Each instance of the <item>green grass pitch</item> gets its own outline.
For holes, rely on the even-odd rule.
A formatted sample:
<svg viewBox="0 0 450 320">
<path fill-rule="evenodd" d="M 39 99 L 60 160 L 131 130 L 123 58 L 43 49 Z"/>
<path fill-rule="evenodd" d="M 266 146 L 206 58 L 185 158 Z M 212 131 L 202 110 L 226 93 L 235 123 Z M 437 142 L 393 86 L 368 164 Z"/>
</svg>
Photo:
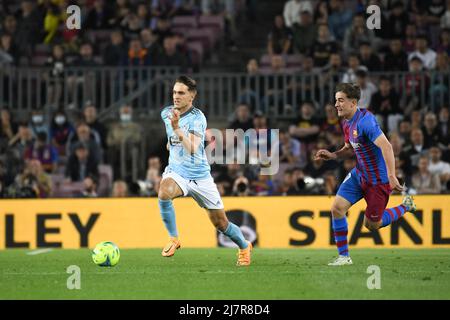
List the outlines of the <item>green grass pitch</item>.
<svg viewBox="0 0 450 320">
<path fill-rule="evenodd" d="M 396 249 L 351 249 L 354 266 L 330 267 L 326 265 L 335 255 L 335 250 L 287 249 L 255 249 L 253 253 L 253 265 L 242 269 L 235 266 L 236 249 L 192 249 L 182 248 L 171 258 L 161 258 L 159 249 L 122 250 L 120 263 L 113 268 L 99 267 L 93 264 L 89 249 L 71 250 L 57 250 L 30 256 L 30 250 L 0 250 L 0 299 L 246 299 L 450 299 L 450 249 L 424 249 L 418 250 Z M 69 265 L 78 265 L 81 271 L 81 290 L 67 290 L 67 278 L 72 275 L 65 272 Z M 381 289 L 368 290 L 367 285 L 368 275 L 367 268 L 371 265 L 379 265 L 381 273 Z"/>
</svg>

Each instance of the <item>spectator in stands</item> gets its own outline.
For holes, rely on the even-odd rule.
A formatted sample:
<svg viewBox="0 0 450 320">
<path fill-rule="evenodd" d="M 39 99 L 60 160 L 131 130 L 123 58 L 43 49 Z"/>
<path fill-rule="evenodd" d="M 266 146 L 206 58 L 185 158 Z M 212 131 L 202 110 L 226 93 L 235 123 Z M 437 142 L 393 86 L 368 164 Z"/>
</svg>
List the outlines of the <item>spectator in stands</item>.
<svg viewBox="0 0 450 320">
<path fill-rule="evenodd" d="M 348 68 L 344 74 L 342 78 L 342 82 L 347 83 L 355 83 L 356 81 L 356 71 L 360 69 L 367 71 L 366 67 L 360 65 L 360 61 L 358 55 L 355 53 L 351 53 L 348 58 Z"/>
<path fill-rule="evenodd" d="M 159 18 L 157 21 L 156 28 L 152 28 L 152 29 L 154 33 L 157 37 L 160 45 L 163 46 L 165 38 L 173 35 L 173 33 L 170 29 L 170 22 L 168 19 L 164 18 Z"/>
<path fill-rule="evenodd" d="M 328 24 L 328 1 L 326 0 L 319 0 L 316 4 L 316 6 L 314 10 L 314 21 L 316 25 L 324 24 Z"/>
<path fill-rule="evenodd" d="M 276 15 L 274 19 L 274 24 L 271 31 L 268 36 L 267 51 L 269 55 L 289 54 L 292 50 L 292 34 L 290 29 L 285 25 L 284 20 L 282 15 Z"/>
<path fill-rule="evenodd" d="M 90 127 L 86 123 L 82 122 L 77 125 L 76 130 L 69 135 L 68 141 L 66 149 L 66 154 L 70 155 L 76 150 L 74 150 L 78 142 L 82 143 L 89 149 L 89 154 L 93 159 L 97 163 L 101 163 L 103 158 L 103 151 L 101 147 L 99 134 L 95 131 L 91 131 Z"/>
<path fill-rule="evenodd" d="M 47 143 L 47 133 L 43 132 L 39 132 L 35 141 L 35 142 L 26 149 L 24 155 L 24 159 L 27 160 L 38 159 L 42 167 L 45 172 L 50 173 L 54 172 L 56 168 L 58 159 L 58 154 L 56 149 L 51 144 Z"/>
<path fill-rule="evenodd" d="M 83 198 L 97 198 L 98 196 L 97 190 L 98 186 L 98 180 L 96 176 L 87 176 L 83 181 L 83 189 L 84 190 L 79 193 L 74 194 L 74 197 Z"/>
<path fill-rule="evenodd" d="M 4 19 L 2 32 L 4 33 L 2 34 L 10 34 L 8 35 L 13 36 L 16 34 L 17 28 L 17 21 L 14 15 L 6 15 Z"/>
<path fill-rule="evenodd" d="M 168 36 L 164 39 L 163 48 L 163 53 L 157 59 L 156 64 L 163 66 L 178 66 L 182 72 L 188 67 L 188 61 L 187 57 L 180 52 L 177 51 L 177 44 L 176 40 L 174 36 Z"/>
<path fill-rule="evenodd" d="M 312 15 L 313 13 L 313 7 L 311 1 L 307 0 L 306 1 L 298 0 L 290 0 L 285 3 L 283 11 L 283 15 L 285 23 L 288 28 L 292 28 L 295 23 L 301 24 L 303 18 L 300 14 L 300 12 L 307 11 Z"/>
<path fill-rule="evenodd" d="M 64 87 L 64 75 L 66 63 L 64 50 L 61 45 L 54 45 L 52 49 L 52 55 L 46 60 L 45 66 L 51 68 L 48 77 L 47 97 L 48 103 L 57 109 L 60 107 L 60 100 L 61 100 Z"/>
<path fill-rule="evenodd" d="M 158 156 L 151 156 L 148 160 L 148 164 L 145 182 L 146 188 L 145 187 L 145 192 L 144 194 L 148 196 L 158 196 L 159 186 L 162 179 L 161 172 L 161 162 Z"/>
<path fill-rule="evenodd" d="M 404 5 L 402 1 L 395 1 L 391 8 L 391 12 L 387 20 L 386 29 L 390 31 L 386 33 L 392 38 L 404 38 L 405 36 L 406 28 L 409 22 L 409 16 L 405 9 Z"/>
<path fill-rule="evenodd" d="M 363 43 L 367 43 L 372 47 L 375 43 L 375 36 L 373 30 L 367 28 L 365 18 L 363 14 L 358 14 L 353 17 L 353 21 L 352 26 L 345 31 L 343 46 L 344 53 L 348 54 L 353 50 L 357 48 Z"/>
<path fill-rule="evenodd" d="M 375 71 L 381 71 L 382 67 L 382 64 L 380 59 L 377 54 L 373 53 L 372 48 L 372 46 L 367 42 L 361 42 L 359 48 L 359 54 L 360 64 L 366 67 L 367 67 L 368 71 L 372 72 Z"/>
<path fill-rule="evenodd" d="M 446 10 L 443 14 L 440 19 L 440 26 L 442 29 L 446 28 L 444 29 L 450 28 L 450 0 L 447 0 L 446 3 Z"/>
<path fill-rule="evenodd" d="M 418 194 L 439 194 L 441 191 L 441 182 L 438 174 L 434 174 L 429 171 L 429 165 L 430 163 L 428 155 L 421 155 L 418 164 L 418 171 L 412 175 L 412 186 Z"/>
<path fill-rule="evenodd" d="M 68 121 L 67 116 L 64 111 L 61 110 L 54 113 L 50 127 L 50 137 L 53 144 L 58 152 L 59 156 L 64 156 L 66 151 L 66 144 L 68 140 L 69 135 L 74 131 L 72 124 Z"/>
<path fill-rule="evenodd" d="M 125 65 L 130 66 L 147 66 L 151 65 L 150 56 L 149 57 L 148 52 L 146 49 L 142 48 L 142 44 L 138 38 L 134 39 L 132 39 L 129 44 L 129 47 L 127 59 L 125 63 Z"/>
<path fill-rule="evenodd" d="M 273 55 L 271 58 L 271 65 L 269 70 L 267 70 L 268 74 L 264 80 L 264 96 L 262 102 L 262 107 L 265 113 L 269 112 L 269 108 L 276 108 L 279 113 L 283 112 L 284 107 L 281 103 L 283 97 L 284 83 L 283 79 L 289 70 L 286 66 L 286 62 L 282 55 Z"/>
<path fill-rule="evenodd" d="M 437 119 L 436 115 L 432 112 L 427 112 L 424 119 L 424 124 L 422 128 L 422 130 L 424 138 L 424 148 L 429 149 L 431 146 L 440 144 L 442 140 L 438 126 Z"/>
<path fill-rule="evenodd" d="M 141 31 L 140 36 L 141 41 L 143 49 L 147 50 L 147 53 L 150 58 L 150 61 L 155 62 L 157 59 L 157 57 L 162 55 L 163 49 L 161 45 L 159 43 L 157 37 L 150 28 L 146 28 Z"/>
<path fill-rule="evenodd" d="M 450 29 L 443 29 L 440 34 L 438 43 L 436 47 L 436 52 L 439 53 L 445 52 L 448 55 L 450 55 Z"/>
<path fill-rule="evenodd" d="M 335 195 L 337 192 L 339 185 L 338 181 L 334 172 L 330 171 L 329 171 L 325 173 L 324 180 L 323 193 L 327 195 Z"/>
<path fill-rule="evenodd" d="M 446 0 L 419 1 L 415 0 L 412 2 L 415 2 L 418 6 L 419 12 L 424 12 L 425 14 L 425 22 L 430 25 L 439 25 L 441 20 L 441 18 L 444 14 L 446 10 Z"/>
<path fill-rule="evenodd" d="M 88 11 L 84 25 L 84 28 L 89 29 L 109 29 L 111 26 L 111 20 L 113 16 L 112 12 L 106 4 L 104 0 L 93 0 L 93 7 Z"/>
<path fill-rule="evenodd" d="M 437 53 L 437 56 L 435 69 L 431 71 L 430 78 L 430 88 L 429 92 L 430 100 L 430 106 L 432 110 L 436 110 L 436 105 L 440 105 L 444 101 L 448 101 L 449 96 L 449 92 L 450 82 L 448 75 L 450 71 L 449 57 L 445 51 Z"/>
<path fill-rule="evenodd" d="M 1 34 L 0 41 L 0 64 L 6 65 L 10 64 L 12 65 L 17 64 L 16 56 L 17 57 L 18 56 L 17 51 L 17 50 L 10 34 Z"/>
<path fill-rule="evenodd" d="M 344 7 L 344 2 L 341 0 L 330 0 L 329 5 L 329 11 L 328 22 L 330 30 L 334 37 L 338 41 L 343 41 L 344 39 L 345 31 L 348 29 L 352 22 L 353 14 L 352 10 L 349 10 Z"/>
<path fill-rule="evenodd" d="M 442 161 L 442 153 L 441 149 L 437 146 L 432 146 L 429 151 L 430 158 L 430 162 L 428 168 L 431 174 L 437 174 L 440 178 L 443 191 L 448 190 L 448 184 L 450 181 L 450 163 Z"/>
<path fill-rule="evenodd" d="M 405 37 L 402 42 L 404 50 L 409 54 L 415 50 L 416 42 L 416 38 L 418 34 L 417 31 L 416 25 L 415 25 L 411 23 L 407 25 L 405 33 Z"/>
<path fill-rule="evenodd" d="M 314 61 L 314 67 L 324 67 L 329 61 L 330 57 L 332 53 L 337 53 L 338 49 L 338 45 L 336 41 L 331 38 L 329 29 L 327 24 L 319 24 L 318 27 L 318 37 L 314 44 L 312 49 Z"/>
<path fill-rule="evenodd" d="M 77 182 L 82 181 L 88 176 L 94 175 L 92 176 L 99 177 L 98 164 L 93 157 L 89 153 L 88 145 L 87 147 L 83 142 L 78 142 L 74 148 L 74 152 L 69 156 L 65 172 L 65 176 L 73 182 Z"/>
<path fill-rule="evenodd" d="M 42 40 L 42 30 L 41 26 L 43 25 L 42 17 L 40 17 L 38 13 L 34 7 L 33 1 L 29 0 L 23 0 L 21 3 L 21 9 L 20 13 L 18 17 L 17 29 L 14 35 L 15 40 L 18 46 L 19 54 L 24 56 L 29 57 L 35 44 Z"/>
<path fill-rule="evenodd" d="M 49 44 L 53 42 L 57 36 L 59 26 L 63 20 L 63 16 L 61 13 L 59 6 L 53 3 L 50 3 L 47 8 L 47 11 L 44 18 L 44 25 L 43 23 L 45 33 L 44 36 L 44 43 Z"/>
<path fill-rule="evenodd" d="M 113 183 L 112 192 L 111 196 L 115 198 L 122 197 L 128 197 L 128 186 L 126 182 L 122 180 L 118 180 Z"/>
<path fill-rule="evenodd" d="M 109 24 L 113 27 L 117 28 L 120 27 L 122 21 L 130 12 L 131 11 L 129 1 L 127 0 L 116 0 L 113 5 L 111 11 L 112 15 L 110 21 L 109 19 Z"/>
<path fill-rule="evenodd" d="M 97 110 L 95 106 L 92 102 L 93 101 L 89 101 L 85 104 L 85 108 L 83 112 L 84 116 L 84 120 L 91 130 L 91 132 L 95 132 L 99 135 L 101 148 L 105 151 L 106 151 L 107 147 L 107 128 L 103 123 L 98 120 L 97 115 Z"/>
<path fill-rule="evenodd" d="M 139 19 L 139 28 L 142 30 L 150 26 L 151 18 L 148 5 L 146 4 L 148 3 L 139 3 L 136 10 L 137 16 L 136 14 L 138 21 Z"/>
<path fill-rule="evenodd" d="M 416 128 L 411 130 L 410 139 L 410 144 L 405 146 L 404 151 L 407 158 L 407 166 L 417 166 L 419 158 L 422 154 L 426 154 L 427 151 L 425 147 L 424 141 L 424 137 L 423 133 L 420 128 Z"/>
<path fill-rule="evenodd" d="M 290 135 L 296 138 L 307 146 L 315 142 L 320 132 L 320 120 L 315 117 L 316 110 L 312 102 L 305 102 L 300 106 L 299 111 L 300 111 L 298 119 L 289 127 L 289 131 Z M 309 150 L 309 147 L 305 148 Z"/>
<path fill-rule="evenodd" d="M 292 27 L 293 41 L 293 47 L 295 52 L 297 53 L 309 55 L 312 53 L 312 48 L 317 38 L 317 32 L 318 34 L 317 26 L 313 22 L 312 13 L 308 10 L 304 10 L 300 12 L 301 18 L 299 23 L 294 23 Z"/>
<path fill-rule="evenodd" d="M 36 137 L 39 132 L 44 132 L 48 135 L 49 131 L 49 127 L 47 123 L 45 113 L 41 110 L 33 110 L 30 116 L 29 127 L 31 131 L 33 136 Z"/>
<path fill-rule="evenodd" d="M 247 76 L 241 78 L 241 95 L 238 100 L 239 103 L 244 103 L 250 106 L 252 111 L 260 108 L 260 99 L 264 92 L 264 78 L 260 77 L 259 78 L 260 70 L 257 59 L 250 59 L 246 66 Z"/>
<path fill-rule="evenodd" d="M 17 134 L 9 140 L 9 148 L 13 150 L 10 150 L 17 155 L 16 159 L 23 159 L 24 157 L 24 153 L 27 148 L 33 144 L 33 137 L 32 133 L 27 124 L 27 123 L 23 122 L 18 124 L 18 129 Z"/>
<path fill-rule="evenodd" d="M 104 65 L 109 66 L 119 66 L 123 64 L 126 59 L 127 53 L 127 49 L 125 44 L 123 38 L 122 32 L 120 30 L 116 30 L 111 32 L 110 37 L 110 42 L 105 48 L 103 54 L 103 61 Z"/>
<path fill-rule="evenodd" d="M 342 59 L 340 54 L 336 52 L 337 53 L 331 53 L 328 64 L 322 68 L 321 77 L 319 77 L 319 81 L 321 85 L 324 89 L 325 96 L 331 96 L 334 90 L 335 84 L 339 83 L 341 75 L 345 71 L 342 65 Z"/>
<path fill-rule="evenodd" d="M 0 110 L 0 140 L 4 140 L 4 144 L 5 148 L 7 146 L 9 141 L 16 135 L 18 128 L 17 123 L 12 119 L 10 111 L 6 108 L 4 108 Z"/>
<path fill-rule="evenodd" d="M 16 177 L 16 190 L 19 190 L 20 197 L 41 198 L 47 198 L 51 193 L 51 180 L 49 176 L 43 171 L 41 164 L 38 159 L 34 159 L 27 162 L 26 166 L 24 170 L 21 174 Z"/>
<path fill-rule="evenodd" d="M 244 103 L 240 103 L 236 108 L 235 113 L 235 118 L 228 126 L 228 128 L 236 130 L 237 129 L 242 129 L 244 132 L 251 128 L 253 128 L 253 120 L 251 116 L 250 106 Z"/>
<path fill-rule="evenodd" d="M 292 191 L 294 187 L 293 174 L 292 175 L 293 170 L 291 169 L 286 169 L 283 174 L 283 177 L 281 183 L 279 183 L 277 187 L 276 192 L 278 195 L 285 196 Z"/>
<path fill-rule="evenodd" d="M 336 168 L 337 166 L 337 162 L 335 161 L 325 161 L 321 159 L 317 160 L 314 160 L 316 152 L 321 148 L 317 147 L 314 147 L 309 154 L 309 160 L 307 164 L 304 169 L 305 175 L 312 176 L 310 177 L 316 178 L 323 177 L 325 173 Z"/>
<path fill-rule="evenodd" d="M 108 151 L 110 160 L 113 167 L 114 176 L 117 177 L 120 173 L 121 149 L 125 152 L 124 156 L 126 167 L 130 169 L 126 171 L 131 175 L 131 162 L 133 150 L 142 141 L 142 128 L 140 124 L 133 121 L 133 111 L 131 105 L 125 105 L 120 108 L 120 120 L 113 123 L 112 124 L 109 130 L 107 138 Z"/>
<path fill-rule="evenodd" d="M 439 110 L 438 126 L 442 139 L 442 143 L 447 146 L 450 142 L 450 111 L 448 107 L 441 107 L 440 112 Z"/>
<path fill-rule="evenodd" d="M 132 39 L 138 38 L 141 31 L 142 30 L 140 20 L 137 15 L 133 12 L 131 12 L 122 20 L 121 25 L 121 27 L 123 31 L 126 41 L 130 41 Z"/>
<path fill-rule="evenodd" d="M 251 182 L 251 189 L 256 196 L 269 196 L 274 195 L 275 191 L 275 186 L 273 180 L 272 180 L 270 175 L 265 175 L 259 174 L 257 180 Z"/>
<path fill-rule="evenodd" d="M 389 49 L 385 56 L 384 61 L 384 71 L 392 72 L 397 71 L 408 71 L 408 61 L 406 52 L 403 50 L 402 45 L 400 38 L 394 38 L 389 41 Z"/>
<path fill-rule="evenodd" d="M 427 74 L 422 73 L 423 69 L 423 62 L 418 56 L 413 56 L 409 61 L 409 73 L 405 77 L 405 82 L 406 88 L 404 88 L 405 92 L 405 97 L 406 99 L 404 113 L 407 115 L 411 114 L 412 110 L 416 109 L 421 107 L 421 101 L 424 96 L 422 96 L 428 92 L 429 80 Z"/>
<path fill-rule="evenodd" d="M 371 104 L 372 95 L 377 91 L 377 87 L 368 79 L 368 75 L 367 71 L 362 68 L 358 68 L 355 73 L 356 79 L 356 83 L 360 88 L 361 92 L 361 96 L 359 101 L 358 102 L 358 107 L 361 108 L 366 109 L 364 108 L 369 108 Z"/>
<path fill-rule="evenodd" d="M 261 112 L 255 112 L 253 119 L 253 126 L 256 131 L 256 136 L 254 139 L 250 138 L 249 141 L 249 148 L 253 153 L 249 153 L 250 160 L 250 164 L 258 163 L 257 159 L 259 156 L 258 152 L 261 152 L 263 150 L 271 151 L 271 145 L 272 139 L 271 130 L 268 125 L 268 121 L 267 117 Z"/>
<path fill-rule="evenodd" d="M 404 119 L 400 121 L 399 126 L 398 132 L 402 141 L 404 145 L 406 145 L 410 144 L 411 141 L 410 140 L 411 132 L 412 128 L 410 120 L 408 117 L 405 117 Z"/>
<path fill-rule="evenodd" d="M 327 103 L 325 106 L 325 117 L 322 122 L 320 126 L 320 133 L 322 137 L 326 137 L 327 134 L 337 135 L 338 134 L 342 134 L 342 131 L 340 123 L 335 106 L 331 103 Z"/>
<path fill-rule="evenodd" d="M 413 57 L 419 57 L 422 61 L 426 69 L 431 70 L 435 67 L 436 61 L 436 52 L 428 47 L 429 43 L 429 40 L 424 36 L 420 36 L 416 38 L 415 47 L 415 51 L 409 54 L 408 59 L 410 62 Z"/>
<path fill-rule="evenodd" d="M 402 114 L 399 103 L 399 95 L 396 91 L 392 86 L 390 78 L 382 76 L 379 82 L 379 90 L 373 94 L 370 105 L 369 106 L 371 111 L 376 115 L 382 116 L 383 120 L 381 123 L 383 128 L 385 128 L 389 131 L 396 130 L 397 126 L 398 116 Z"/>
<path fill-rule="evenodd" d="M 302 147 L 301 142 L 296 139 L 293 139 L 290 135 L 288 130 L 283 129 L 279 131 L 279 142 L 277 146 L 279 149 L 279 159 L 280 163 L 289 163 L 287 164 L 303 167 L 305 166 L 306 158 L 302 151 Z"/>
</svg>

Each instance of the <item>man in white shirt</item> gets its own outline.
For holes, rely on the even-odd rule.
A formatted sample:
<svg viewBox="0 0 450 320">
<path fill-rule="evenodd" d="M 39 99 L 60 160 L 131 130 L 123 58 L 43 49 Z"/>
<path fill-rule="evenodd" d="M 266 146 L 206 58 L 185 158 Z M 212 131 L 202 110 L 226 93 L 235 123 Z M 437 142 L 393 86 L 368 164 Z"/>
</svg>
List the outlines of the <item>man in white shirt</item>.
<svg viewBox="0 0 450 320">
<path fill-rule="evenodd" d="M 430 148 L 429 152 L 430 158 L 430 162 L 428 168 L 429 172 L 433 174 L 437 174 L 441 180 L 441 184 L 444 190 L 445 190 L 447 183 L 450 179 L 450 164 L 441 160 L 442 152 L 437 146 L 434 146 Z"/>
<path fill-rule="evenodd" d="M 299 23 L 299 25 L 301 21 L 301 17 L 300 12 L 305 11 L 309 11 L 312 15 L 313 13 L 313 7 L 310 0 L 290 0 L 285 3 L 283 16 L 284 14 L 285 23 L 288 28 L 292 27 L 294 23 Z"/>
<path fill-rule="evenodd" d="M 418 57 L 423 61 L 424 67 L 430 70 L 434 69 L 434 68 L 436 64 L 436 59 L 437 55 L 436 52 L 428 47 L 428 39 L 424 36 L 420 36 L 416 38 L 415 44 L 415 48 L 416 50 L 410 53 L 408 57 L 408 61 L 410 61 L 413 57 L 417 56 Z"/>
<path fill-rule="evenodd" d="M 356 84 L 360 87 L 361 93 L 360 99 L 358 102 L 358 108 L 366 109 L 370 107 L 370 104 L 372 96 L 376 91 L 378 91 L 377 87 L 367 78 L 368 73 L 367 72 L 364 68 L 361 67 L 356 70 L 355 74 L 356 78 Z"/>
</svg>

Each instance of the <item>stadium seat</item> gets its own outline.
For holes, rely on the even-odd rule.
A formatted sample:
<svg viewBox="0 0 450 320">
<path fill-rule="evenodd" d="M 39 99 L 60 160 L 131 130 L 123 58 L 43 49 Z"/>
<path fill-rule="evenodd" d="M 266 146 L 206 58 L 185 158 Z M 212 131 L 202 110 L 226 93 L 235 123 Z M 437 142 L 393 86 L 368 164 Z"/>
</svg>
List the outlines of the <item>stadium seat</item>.
<svg viewBox="0 0 450 320">
<path fill-rule="evenodd" d="M 41 66 L 45 65 L 46 62 L 48 58 L 47 56 L 33 56 L 31 60 L 31 65 L 34 66 Z"/>
<path fill-rule="evenodd" d="M 193 53 L 193 62 L 195 65 L 199 65 L 201 64 L 203 60 L 204 50 L 202 43 L 203 42 L 197 41 L 191 41 L 193 42 L 188 42 L 187 45 L 188 49 Z"/>
<path fill-rule="evenodd" d="M 224 27 L 224 18 L 221 16 L 217 16 L 203 15 L 199 17 L 199 26 L 200 28 L 207 27 L 213 27 L 220 36 L 223 33 Z"/>
<path fill-rule="evenodd" d="M 172 28 L 178 28 L 193 29 L 197 28 L 197 21 L 195 16 L 175 16 L 172 21 L 172 25 L 171 23 Z"/>
<path fill-rule="evenodd" d="M 34 49 L 34 55 L 39 56 L 46 56 L 51 55 L 51 48 L 48 44 L 42 43 L 41 44 L 37 44 Z"/>
<path fill-rule="evenodd" d="M 189 41 L 194 41 L 196 40 L 201 41 L 205 50 L 210 51 L 213 47 L 215 43 L 215 39 L 214 30 L 210 28 L 203 28 L 201 29 L 192 29 L 188 30 L 186 36 Z"/>
<path fill-rule="evenodd" d="M 271 64 L 271 58 L 269 54 L 264 54 L 260 59 L 260 66 L 262 67 L 266 66 L 270 66 Z"/>
<path fill-rule="evenodd" d="M 295 66 L 300 67 L 302 63 L 302 59 L 303 59 L 302 55 L 298 54 L 294 54 L 290 55 L 287 55 L 286 58 L 286 64 L 288 67 Z"/>
</svg>

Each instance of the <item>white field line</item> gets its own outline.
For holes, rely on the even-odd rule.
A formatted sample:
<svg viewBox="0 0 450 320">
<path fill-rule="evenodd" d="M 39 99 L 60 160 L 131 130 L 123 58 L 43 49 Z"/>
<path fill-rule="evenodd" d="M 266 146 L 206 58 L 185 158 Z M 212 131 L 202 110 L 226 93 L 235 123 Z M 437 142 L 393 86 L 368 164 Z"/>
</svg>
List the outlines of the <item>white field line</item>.
<svg viewBox="0 0 450 320">
<path fill-rule="evenodd" d="M 44 253 L 47 253 L 54 250 L 51 248 L 47 248 L 45 249 L 40 249 L 31 251 L 26 253 L 28 255 L 36 255 Z"/>
</svg>

